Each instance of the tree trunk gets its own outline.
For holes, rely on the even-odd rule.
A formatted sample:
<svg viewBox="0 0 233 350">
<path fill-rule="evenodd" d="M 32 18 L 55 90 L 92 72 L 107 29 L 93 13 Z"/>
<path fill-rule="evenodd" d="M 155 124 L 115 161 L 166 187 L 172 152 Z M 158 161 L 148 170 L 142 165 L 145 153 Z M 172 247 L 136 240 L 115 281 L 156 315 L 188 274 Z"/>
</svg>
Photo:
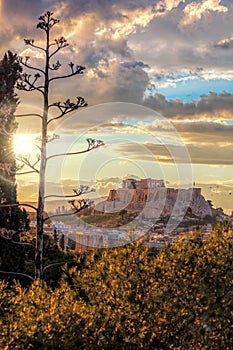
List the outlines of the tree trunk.
<svg viewBox="0 0 233 350">
<path fill-rule="evenodd" d="M 46 155 L 47 133 L 48 109 L 49 80 L 49 28 L 48 28 L 46 32 L 46 54 L 45 69 L 44 92 L 44 98 L 43 113 L 42 128 L 41 151 L 40 176 L 39 174 L 39 188 L 37 218 L 37 233 L 36 242 L 35 265 L 35 279 L 38 279 L 42 285 L 43 271 L 43 236 L 44 214 L 44 205 L 45 187 L 45 183 L 46 161 L 47 163 Z"/>
</svg>

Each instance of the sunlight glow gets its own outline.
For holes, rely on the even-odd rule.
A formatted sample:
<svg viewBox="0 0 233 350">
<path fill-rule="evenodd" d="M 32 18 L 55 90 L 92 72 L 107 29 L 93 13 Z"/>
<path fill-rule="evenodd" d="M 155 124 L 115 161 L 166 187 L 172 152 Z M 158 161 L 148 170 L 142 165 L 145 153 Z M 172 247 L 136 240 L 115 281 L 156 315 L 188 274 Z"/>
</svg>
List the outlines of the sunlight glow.
<svg viewBox="0 0 233 350">
<path fill-rule="evenodd" d="M 35 139 L 34 135 L 30 134 L 18 134 L 14 135 L 14 148 L 16 155 L 20 155 L 33 154 L 33 155 L 38 152 L 37 151 L 35 144 L 34 146 L 35 140 Z"/>
</svg>

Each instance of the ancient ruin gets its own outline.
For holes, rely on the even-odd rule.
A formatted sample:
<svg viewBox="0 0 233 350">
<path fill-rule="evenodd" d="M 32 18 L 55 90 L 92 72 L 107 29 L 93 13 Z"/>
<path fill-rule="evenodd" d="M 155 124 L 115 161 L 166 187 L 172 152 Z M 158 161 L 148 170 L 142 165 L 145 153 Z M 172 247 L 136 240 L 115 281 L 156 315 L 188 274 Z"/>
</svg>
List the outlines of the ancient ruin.
<svg viewBox="0 0 233 350">
<path fill-rule="evenodd" d="M 146 219 L 170 216 L 183 216 L 188 211 L 198 217 L 203 218 L 207 216 L 207 215 L 212 216 L 212 211 L 209 202 L 205 200 L 204 196 L 201 193 L 201 188 L 176 189 L 167 187 L 166 188 L 164 180 L 150 179 L 146 179 L 136 180 L 132 178 L 123 180 L 122 188 L 114 189 L 110 190 L 107 200 L 100 203 L 96 206 L 96 209 L 101 212 L 118 212 L 122 210 L 126 210 L 137 215 L 141 214 Z"/>
</svg>

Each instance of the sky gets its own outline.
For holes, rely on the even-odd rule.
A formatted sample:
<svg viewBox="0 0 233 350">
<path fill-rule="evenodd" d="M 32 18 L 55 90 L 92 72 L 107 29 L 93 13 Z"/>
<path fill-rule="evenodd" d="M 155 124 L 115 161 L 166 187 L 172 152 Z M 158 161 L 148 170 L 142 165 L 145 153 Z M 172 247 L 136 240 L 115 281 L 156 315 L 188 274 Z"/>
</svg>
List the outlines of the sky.
<svg viewBox="0 0 233 350">
<path fill-rule="evenodd" d="M 64 36 L 70 44 L 54 60 L 59 59 L 62 65 L 58 74 L 68 72 L 70 61 L 86 67 L 84 74 L 51 86 L 50 101 L 64 101 L 68 98 L 74 99 L 82 95 L 88 102 L 88 107 L 72 114 L 63 122 L 51 123 L 51 133 L 59 134 L 60 138 L 48 144 L 49 153 L 85 148 L 85 138 L 91 137 L 103 140 L 106 146 L 75 159 L 69 157 L 55 158 L 47 168 L 47 192 L 72 189 L 78 180 L 94 184 L 100 196 L 106 194 L 109 189 L 118 185 L 121 179 L 130 175 L 139 177 L 164 178 L 168 186 L 189 186 L 193 184 L 202 188 L 207 199 L 211 199 L 215 206 L 221 206 L 229 212 L 233 207 L 233 139 L 233 32 L 232 28 L 233 0 L 142 0 L 126 1 L 96 0 L 92 1 L 76 0 L 61 1 L 57 0 L 20 1 L 12 0 L 1 0 L 0 54 L 10 50 L 23 57 L 30 56 L 30 64 L 43 68 L 43 54 L 24 45 L 24 38 L 33 38 L 38 45 L 44 45 L 42 31 L 36 28 L 37 18 L 50 9 L 60 21 L 53 30 L 54 38 Z M 40 129 L 39 121 L 33 118 L 20 119 L 17 133 L 19 153 L 28 152 L 30 140 L 38 136 Z M 16 113 L 40 112 L 41 108 L 40 95 L 18 91 L 21 102 Z M 18 178 L 19 199 L 35 201 L 37 175 Z"/>
</svg>

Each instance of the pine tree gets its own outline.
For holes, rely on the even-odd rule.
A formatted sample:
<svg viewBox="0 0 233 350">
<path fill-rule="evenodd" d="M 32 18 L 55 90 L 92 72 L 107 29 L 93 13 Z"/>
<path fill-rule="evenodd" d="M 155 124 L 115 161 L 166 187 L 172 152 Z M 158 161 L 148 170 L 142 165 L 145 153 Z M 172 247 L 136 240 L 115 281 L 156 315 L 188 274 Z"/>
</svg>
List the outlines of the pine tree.
<svg viewBox="0 0 233 350">
<path fill-rule="evenodd" d="M 0 120 L 1 124 L 0 135 L 0 204 L 10 204 L 17 203 L 17 189 L 15 176 L 16 166 L 16 162 L 13 144 L 13 134 L 17 127 L 14 115 L 18 102 L 18 97 L 14 90 L 15 83 L 17 81 L 22 70 L 18 61 L 17 55 L 9 51 L 4 56 L 0 64 Z M 0 227 L 19 231 L 28 227 L 27 212 L 17 207 L 6 207 L 4 208 L 0 208 Z"/>
</svg>

